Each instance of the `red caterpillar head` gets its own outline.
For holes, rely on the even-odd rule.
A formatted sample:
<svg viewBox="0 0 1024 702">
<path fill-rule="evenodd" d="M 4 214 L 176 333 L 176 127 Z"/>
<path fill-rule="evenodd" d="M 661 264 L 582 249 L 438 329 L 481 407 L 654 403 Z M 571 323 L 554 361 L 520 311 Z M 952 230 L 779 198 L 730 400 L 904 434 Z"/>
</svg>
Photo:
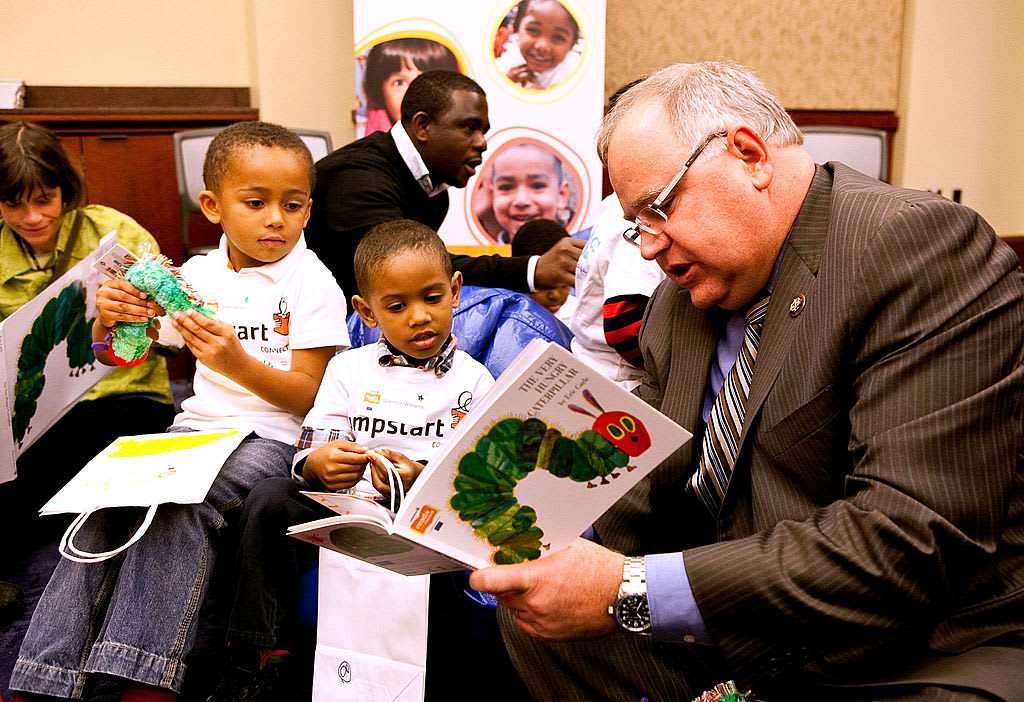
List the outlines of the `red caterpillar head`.
<svg viewBox="0 0 1024 702">
<path fill-rule="evenodd" d="M 638 457 L 651 446 L 651 440 L 648 432 L 642 423 L 631 414 L 621 411 L 613 411 L 605 412 L 589 390 L 583 390 L 583 397 L 602 414 L 596 415 L 581 407 L 569 404 L 570 410 L 596 418 L 592 429 L 629 456 Z"/>
</svg>

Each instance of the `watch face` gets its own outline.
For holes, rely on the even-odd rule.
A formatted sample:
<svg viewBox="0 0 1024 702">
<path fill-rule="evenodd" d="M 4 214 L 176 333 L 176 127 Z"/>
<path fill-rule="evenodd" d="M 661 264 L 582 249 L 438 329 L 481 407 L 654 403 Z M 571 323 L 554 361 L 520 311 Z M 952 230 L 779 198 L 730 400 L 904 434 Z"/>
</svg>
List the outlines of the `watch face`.
<svg viewBox="0 0 1024 702">
<path fill-rule="evenodd" d="M 615 617 L 619 624 L 626 629 L 633 632 L 647 631 L 650 627 L 650 617 L 647 598 L 643 595 L 628 595 L 618 600 L 615 609 Z"/>
</svg>

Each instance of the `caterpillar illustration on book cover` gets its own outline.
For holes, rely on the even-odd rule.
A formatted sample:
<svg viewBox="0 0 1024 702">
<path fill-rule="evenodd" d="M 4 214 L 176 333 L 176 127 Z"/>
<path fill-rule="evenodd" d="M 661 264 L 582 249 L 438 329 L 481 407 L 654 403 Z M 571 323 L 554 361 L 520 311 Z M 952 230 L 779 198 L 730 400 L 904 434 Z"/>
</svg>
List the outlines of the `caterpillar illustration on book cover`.
<svg viewBox="0 0 1024 702">
<path fill-rule="evenodd" d="M 587 484 L 588 488 L 597 488 L 620 475 L 620 469 L 632 470 L 628 459 L 639 456 L 652 445 L 649 433 L 642 423 L 631 414 L 620 411 L 605 412 L 591 392 L 584 389 L 582 397 L 601 414 L 597 415 L 577 405 L 568 405 L 570 410 L 596 418 L 592 426 L 574 439 L 539 419 L 505 418 L 495 423 L 460 460 L 454 482 L 454 494 L 448 503 L 460 518 L 472 526 L 475 534 L 496 548 L 490 559 L 496 564 L 509 564 L 540 558 L 544 532 L 537 524 L 537 513 L 532 507 L 520 504 L 515 494 L 517 484 L 535 470 L 546 470 L 553 476 Z"/>
<path fill-rule="evenodd" d="M 14 388 L 12 427 L 15 441 L 22 444 L 45 384 L 45 365 L 50 352 L 66 339 L 68 343 L 66 349 L 69 371 L 74 375 L 95 362 L 95 356 L 90 345 L 92 320 L 86 318 L 86 293 L 82 281 L 76 280 L 65 287 L 59 294 L 48 301 L 22 341 L 17 366 L 17 376 Z"/>
</svg>

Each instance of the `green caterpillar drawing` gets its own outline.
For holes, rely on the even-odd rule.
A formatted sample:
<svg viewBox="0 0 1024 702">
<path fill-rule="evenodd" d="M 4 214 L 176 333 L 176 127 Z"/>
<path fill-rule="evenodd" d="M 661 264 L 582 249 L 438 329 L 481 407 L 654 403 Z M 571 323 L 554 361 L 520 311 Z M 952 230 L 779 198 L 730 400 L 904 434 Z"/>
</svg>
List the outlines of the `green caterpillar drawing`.
<svg viewBox="0 0 1024 702">
<path fill-rule="evenodd" d="M 92 319 L 86 319 L 86 301 L 84 284 L 79 279 L 69 284 L 55 297 L 48 301 L 23 340 L 18 361 L 12 424 L 14 439 L 21 445 L 37 406 L 37 401 L 41 394 L 45 383 L 44 371 L 48 355 L 62 340 L 67 339 L 67 356 L 72 375 L 77 375 L 87 366 L 91 366 L 95 361 L 95 356 L 90 344 Z"/>
<path fill-rule="evenodd" d="M 584 431 L 575 439 L 564 436 L 559 430 L 538 419 L 506 418 L 495 423 L 460 460 L 453 485 L 454 494 L 449 503 L 462 520 L 469 523 L 478 537 L 485 539 L 497 549 L 490 559 L 496 564 L 509 564 L 539 558 L 544 533 L 537 525 L 537 514 L 533 508 L 520 504 L 514 493 L 516 485 L 534 470 L 547 470 L 551 475 L 596 487 L 618 476 L 617 470 L 627 466 L 630 457 L 639 456 L 651 446 L 651 440 L 646 428 L 632 415 L 619 411 L 604 412 L 590 391 L 584 390 L 583 397 L 602 414 L 596 415 L 576 405 L 569 405 L 569 409 L 596 418 L 593 427 Z"/>
</svg>

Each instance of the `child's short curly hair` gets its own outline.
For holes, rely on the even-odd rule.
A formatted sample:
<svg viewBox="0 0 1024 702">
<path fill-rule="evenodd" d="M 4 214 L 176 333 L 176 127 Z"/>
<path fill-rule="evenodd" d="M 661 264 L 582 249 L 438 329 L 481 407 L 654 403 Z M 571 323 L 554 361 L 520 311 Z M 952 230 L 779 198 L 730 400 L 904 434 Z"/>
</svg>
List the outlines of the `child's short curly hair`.
<svg viewBox="0 0 1024 702">
<path fill-rule="evenodd" d="M 567 230 L 558 221 L 547 219 L 539 218 L 524 223 L 519 229 L 511 242 L 511 252 L 512 256 L 541 255 L 545 253 L 563 238 L 570 236 Z"/>
<path fill-rule="evenodd" d="M 203 178 L 206 189 L 213 191 L 218 190 L 231 168 L 231 161 L 238 152 L 258 146 L 269 147 L 278 147 L 292 151 L 298 155 L 308 166 L 311 193 L 313 188 L 315 175 L 312 155 L 306 145 L 299 136 L 290 130 L 277 124 L 260 121 L 244 121 L 229 125 L 215 136 L 207 149 L 203 169 Z"/>
<path fill-rule="evenodd" d="M 421 223 L 411 220 L 392 220 L 375 225 L 365 234 L 359 243 L 354 254 L 353 266 L 359 294 L 366 298 L 373 289 L 373 278 L 376 272 L 388 263 L 395 255 L 408 250 L 414 250 L 421 253 L 424 257 L 434 257 L 441 265 L 449 278 L 454 274 L 451 260 L 443 241 L 433 229 Z"/>
</svg>

